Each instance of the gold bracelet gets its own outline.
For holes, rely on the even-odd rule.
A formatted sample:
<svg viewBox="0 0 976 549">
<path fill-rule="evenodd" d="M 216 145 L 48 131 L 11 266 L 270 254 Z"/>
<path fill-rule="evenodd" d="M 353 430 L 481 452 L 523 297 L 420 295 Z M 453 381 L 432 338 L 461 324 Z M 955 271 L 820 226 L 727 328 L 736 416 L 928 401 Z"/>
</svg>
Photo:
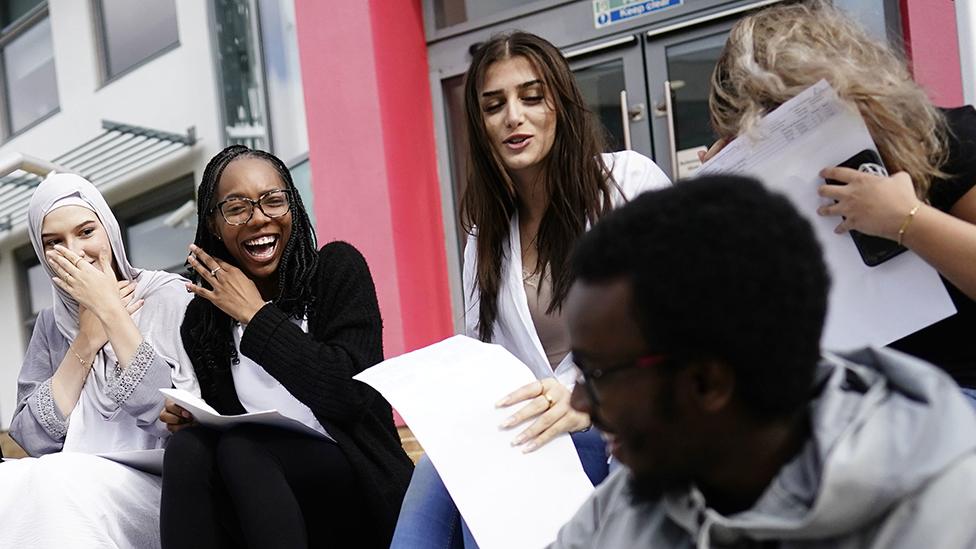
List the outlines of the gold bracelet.
<svg viewBox="0 0 976 549">
<path fill-rule="evenodd" d="M 899 229 L 897 234 L 898 234 L 897 242 L 899 246 L 903 246 L 903 238 L 906 231 L 909 226 L 913 220 L 921 205 L 921 201 L 913 207 L 909 212 L 906 217 Z"/>
<path fill-rule="evenodd" d="M 82 357 L 82 356 L 72 349 L 71 351 L 74 355 L 79 361 L 83 367 L 88 367 L 90 368 L 93 364 L 93 360 L 91 364 L 86 362 Z"/>
</svg>

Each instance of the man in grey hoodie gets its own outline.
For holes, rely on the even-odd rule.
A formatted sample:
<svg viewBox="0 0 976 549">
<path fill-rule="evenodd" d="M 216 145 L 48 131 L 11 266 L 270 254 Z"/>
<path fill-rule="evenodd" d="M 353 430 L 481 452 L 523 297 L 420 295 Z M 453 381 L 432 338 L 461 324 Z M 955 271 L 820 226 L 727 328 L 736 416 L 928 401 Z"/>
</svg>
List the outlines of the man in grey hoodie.
<svg viewBox="0 0 976 549">
<path fill-rule="evenodd" d="M 573 406 L 592 415 L 595 425 L 607 433 L 613 455 L 625 466 L 608 478 L 562 530 L 551 548 L 633 548 L 967 548 L 976 547 L 976 415 L 951 379 L 943 372 L 916 359 L 887 349 L 866 349 L 846 355 L 822 354 L 819 348 L 829 280 L 813 230 L 786 199 L 743 177 L 717 176 L 642 195 L 603 219 L 582 239 L 573 261 L 577 278 L 565 305 L 575 361 L 582 373 L 573 395 Z"/>
</svg>

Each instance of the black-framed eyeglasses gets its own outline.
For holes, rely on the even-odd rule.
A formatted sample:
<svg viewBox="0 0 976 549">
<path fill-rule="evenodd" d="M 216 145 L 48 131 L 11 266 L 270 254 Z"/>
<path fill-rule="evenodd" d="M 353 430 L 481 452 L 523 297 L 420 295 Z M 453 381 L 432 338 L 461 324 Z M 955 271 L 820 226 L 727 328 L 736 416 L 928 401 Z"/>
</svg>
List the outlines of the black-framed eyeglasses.
<svg viewBox="0 0 976 549">
<path fill-rule="evenodd" d="M 579 375 L 577 379 L 577 384 L 582 385 L 591 404 L 595 408 L 601 404 L 601 395 L 596 383 L 613 375 L 627 370 L 654 367 L 668 360 L 669 356 L 657 354 L 649 354 L 639 357 L 631 362 L 607 368 L 585 368 L 585 362 L 581 362 L 578 356 L 572 357 L 579 370 Z"/>
<path fill-rule="evenodd" d="M 283 216 L 290 211 L 291 195 L 292 191 L 287 189 L 275 189 L 262 194 L 256 201 L 245 197 L 232 197 L 218 203 L 208 212 L 220 211 L 221 215 L 229 225 L 242 225 L 248 223 L 253 215 L 255 205 L 269 218 L 275 218 Z"/>
</svg>

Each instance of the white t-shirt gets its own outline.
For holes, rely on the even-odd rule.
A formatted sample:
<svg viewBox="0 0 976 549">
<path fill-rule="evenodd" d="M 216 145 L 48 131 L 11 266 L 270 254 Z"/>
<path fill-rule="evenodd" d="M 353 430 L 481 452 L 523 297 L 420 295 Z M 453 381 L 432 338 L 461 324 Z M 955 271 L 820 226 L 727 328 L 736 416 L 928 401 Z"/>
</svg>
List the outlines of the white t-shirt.
<svg viewBox="0 0 976 549">
<path fill-rule="evenodd" d="M 234 330 L 235 345 L 240 362 L 231 366 L 232 375 L 239 400 L 247 412 L 257 412 L 275 409 L 282 415 L 300 422 L 332 439 L 331 436 L 316 418 L 310 408 L 300 401 L 262 367 L 241 353 L 240 346 L 244 330 L 243 325 L 237 324 Z M 308 329 L 306 319 L 299 320 L 291 319 L 291 321 L 307 333 Z"/>
</svg>

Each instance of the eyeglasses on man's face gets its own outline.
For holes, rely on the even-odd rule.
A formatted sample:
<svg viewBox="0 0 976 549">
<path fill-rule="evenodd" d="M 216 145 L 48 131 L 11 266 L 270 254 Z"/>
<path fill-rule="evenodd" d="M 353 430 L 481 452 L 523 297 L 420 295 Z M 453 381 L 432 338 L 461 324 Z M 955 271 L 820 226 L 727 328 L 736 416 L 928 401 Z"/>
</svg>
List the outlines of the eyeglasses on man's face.
<svg viewBox="0 0 976 549">
<path fill-rule="evenodd" d="M 242 225 L 248 223 L 253 216 L 255 205 L 269 218 L 281 217 L 290 211 L 291 191 L 286 189 L 275 189 L 262 194 L 256 201 L 245 197 L 232 197 L 220 202 L 213 207 L 210 212 L 219 211 L 224 220 L 230 225 Z"/>
<path fill-rule="evenodd" d="M 631 362 L 605 368 L 594 368 L 587 366 L 586 361 L 577 355 L 572 356 L 573 361 L 579 369 L 579 375 L 576 383 L 583 386 L 592 407 L 598 407 L 602 401 L 601 391 L 598 387 L 600 383 L 613 375 L 629 370 L 653 367 L 666 361 L 668 357 L 665 355 L 649 354 L 639 357 Z"/>
</svg>

